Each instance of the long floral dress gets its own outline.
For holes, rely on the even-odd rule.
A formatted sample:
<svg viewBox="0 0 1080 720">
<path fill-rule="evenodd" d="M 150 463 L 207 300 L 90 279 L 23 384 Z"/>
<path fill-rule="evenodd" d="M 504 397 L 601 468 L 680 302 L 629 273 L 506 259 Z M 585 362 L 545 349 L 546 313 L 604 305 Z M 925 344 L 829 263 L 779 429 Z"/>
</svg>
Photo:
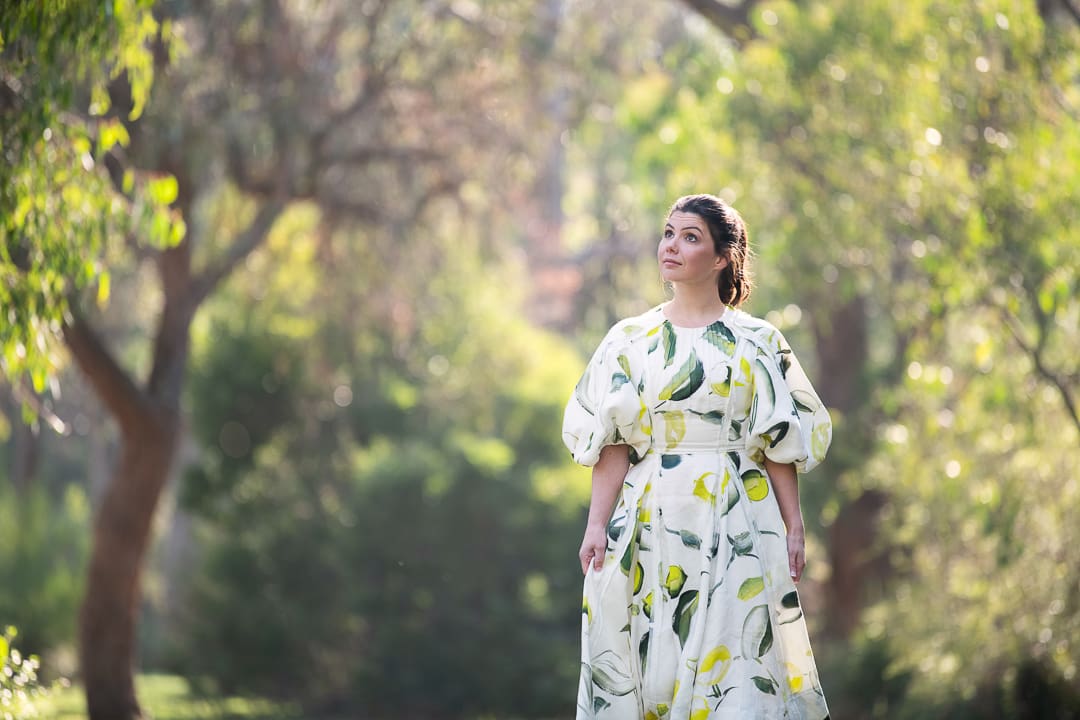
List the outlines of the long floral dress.
<svg viewBox="0 0 1080 720">
<path fill-rule="evenodd" d="M 769 323 L 729 307 L 712 325 L 693 328 L 672 325 L 659 306 L 640 316 L 617 322 L 596 350 L 566 408 L 562 437 L 577 462 L 592 467 L 605 445 L 629 444 L 632 463 L 607 529 L 608 545 L 602 570 L 588 569 L 584 588 L 581 673 L 576 717 L 618 720 L 797 719 L 820 720 L 828 717 L 796 589 L 789 573 L 786 532 L 764 464 L 765 457 L 806 472 L 822 461 L 831 440 L 830 417 L 780 332 Z"/>
</svg>

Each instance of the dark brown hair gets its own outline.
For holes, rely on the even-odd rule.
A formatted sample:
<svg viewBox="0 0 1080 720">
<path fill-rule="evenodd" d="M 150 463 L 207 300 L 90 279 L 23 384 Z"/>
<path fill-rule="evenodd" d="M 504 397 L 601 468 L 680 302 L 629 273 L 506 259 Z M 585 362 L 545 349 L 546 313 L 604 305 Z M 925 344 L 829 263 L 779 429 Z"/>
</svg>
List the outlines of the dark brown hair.
<svg viewBox="0 0 1080 720">
<path fill-rule="evenodd" d="M 747 229 L 741 215 L 733 208 L 718 197 L 708 194 L 698 194 L 678 198 L 669 211 L 669 215 L 675 211 L 696 214 L 704 220 L 713 239 L 715 252 L 729 261 L 718 277 L 718 290 L 720 299 L 727 305 L 738 306 L 749 298 L 753 284 L 749 266 L 750 258 Z"/>
</svg>

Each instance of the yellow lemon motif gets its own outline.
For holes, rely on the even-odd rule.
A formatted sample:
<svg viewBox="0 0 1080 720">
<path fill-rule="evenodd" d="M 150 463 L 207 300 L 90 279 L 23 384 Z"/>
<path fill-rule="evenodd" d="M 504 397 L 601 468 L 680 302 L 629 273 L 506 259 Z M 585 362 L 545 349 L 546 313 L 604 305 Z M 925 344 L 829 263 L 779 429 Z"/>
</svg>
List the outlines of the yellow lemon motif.
<svg viewBox="0 0 1080 720">
<path fill-rule="evenodd" d="M 637 594 L 641 590 L 643 582 L 643 568 L 640 562 L 638 562 L 635 567 L 634 576 L 634 585 L 633 594 Z"/>
<path fill-rule="evenodd" d="M 645 716 L 645 720 L 659 720 L 659 716 L 655 713 L 650 710 L 646 712 Z"/>
<path fill-rule="evenodd" d="M 801 675 L 799 676 L 790 676 L 788 679 L 790 688 L 793 693 L 797 693 L 801 691 L 803 684 L 804 679 Z"/>
<path fill-rule="evenodd" d="M 721 645 L 710 651 L 704 658 L 699 666 L 698 674 L 708 676 L 708 684 L 713 685 L 721 682 L 726 675 L 732 664 L 732 656 L 729 649 L 726 645 Z M 709 675 L 714 669 L 716 667 L 716 675 Z"/>
<path fill-rule="evenodd" d="M 714 473 L 711 472 L 706 472 L 697 479 L 694 486 L 693 494 L 697 497 L 710 503 L 711 504 L 715 505 L 716 501 L 716 495 L 708 490 L 705 484 L 705 478 Z"/>
<path fill-rule="evenodd" d="M 705 707 L 697 710 L 693 710 L 690 715 L 690 720 L 708 720 L 710 712 L 709 708 Z"/>
<path fill-rule="evenodd" d="M 824 458 L 827 451 L 831 435 L 831 423 L 826 421 L 818 424 L 813 431 L 811 442 L 811 448 L 814 458 L 819 459 Z"/>
<path fill-rule="evenodd" d="M 661 703 L 657 705 L 657 711 L 661 717 L 667 714 L 669 710 L 669 705 Z"/>
<path fill-rule="evenodd" d="M 651 591 L 643 598 L 642 605 L 642 609 L 645 615 L 650 619 L 652 618 L 652 614 L 653 596 L 655 594 Z"/>
<path fill-rule="evenodd" d="M 759 501 L 767 497 L 769 491 L 767 479 L 760 471 L 752 470 L 744 474 L 742 478 L 748 497 L 753 501 Z"/>
<path fill-rule="evenodd" d="M 685 571 L 679 565 L 672 565 L 669 569 L 664 585 L 667 590 L 670 597 L 675 598 L 680 592 L 687 578 Z"/>
</svg>

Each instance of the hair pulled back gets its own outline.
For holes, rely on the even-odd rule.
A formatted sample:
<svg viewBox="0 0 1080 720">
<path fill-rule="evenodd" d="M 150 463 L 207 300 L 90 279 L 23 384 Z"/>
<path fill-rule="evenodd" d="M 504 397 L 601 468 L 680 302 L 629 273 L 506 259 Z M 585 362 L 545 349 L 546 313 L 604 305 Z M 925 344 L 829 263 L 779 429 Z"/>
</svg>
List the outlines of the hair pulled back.
<svg viewBox="0 0 1080 720">
<path fill-rule="evenodd" d="M 710 194 L 697 194 L 678 198 L 669 211 L 669 215 L 675 211 L 696 214 L 704 220 L 713 239 L 715 252 L 728 260 L 727 265 L 722 269 L 718 279 L 718 291 L 720 299 L 726 304 L 737 307 L 749 298 L 753 284 L 749 266 L 750 258 L 747 229 L 740 214 L 720 198 Z"/>
</svg>

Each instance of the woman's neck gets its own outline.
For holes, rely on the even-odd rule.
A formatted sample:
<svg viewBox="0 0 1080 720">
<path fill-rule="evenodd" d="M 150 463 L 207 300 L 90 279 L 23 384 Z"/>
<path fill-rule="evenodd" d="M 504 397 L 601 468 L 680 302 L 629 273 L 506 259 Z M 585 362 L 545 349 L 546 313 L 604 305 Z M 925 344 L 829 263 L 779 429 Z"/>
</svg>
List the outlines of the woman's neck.
<svg viewBox="0 0 1080 720">
<path fill-rule="evenodd" d="M 723 312 L 726 306 L 719 297 L 715 284 L 707 287 L 695 287 L 676 285 L 673 299 L 665 305 L 665 313 L 668 319 L 677 324 L 688 325 L 700 325 L 707 324 L 718 318 Z"/>
</svg>

